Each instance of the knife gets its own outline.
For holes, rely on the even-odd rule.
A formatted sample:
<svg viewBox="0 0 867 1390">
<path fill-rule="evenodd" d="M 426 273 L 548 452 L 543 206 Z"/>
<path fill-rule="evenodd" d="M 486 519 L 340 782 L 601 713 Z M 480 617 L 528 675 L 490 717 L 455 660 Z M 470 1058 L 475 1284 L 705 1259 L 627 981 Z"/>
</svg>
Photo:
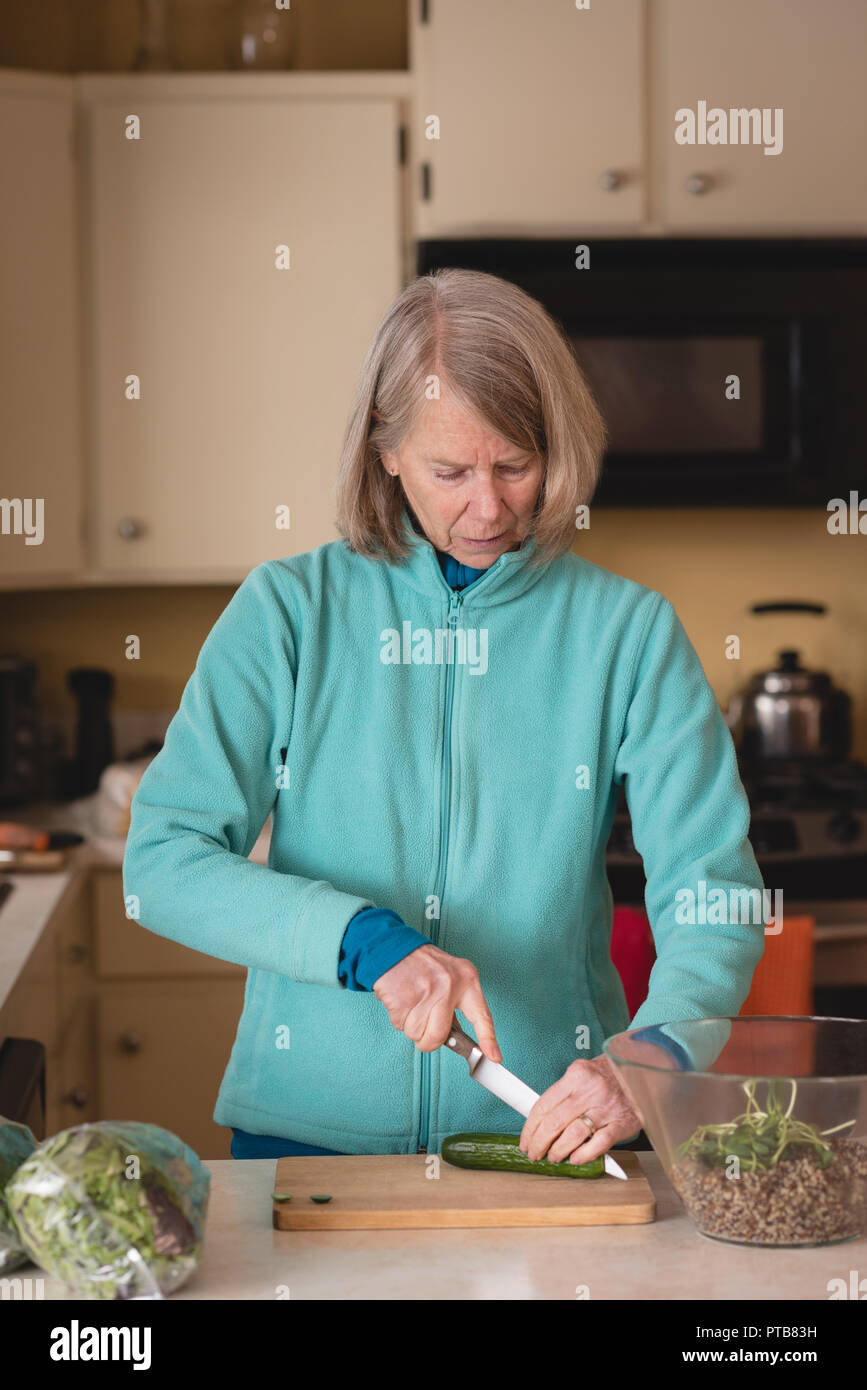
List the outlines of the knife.
<svg viewBox="0 0 867 1390">
<path fill-rule="evenodd" d="M 472 1078 L 523 1116 L 528 1116 L 539 1095 L 501 1064 L 495 1063 L 485 1056 L 473 1039 L 465 1033 L 455 1019 L 444 1045 L 466 1059 Z M 610 1175 L 628 1181 L 628 1176 L 623 1169 L 607 1152 L 604 1156 L 604 1171 Z"/>
</svg>

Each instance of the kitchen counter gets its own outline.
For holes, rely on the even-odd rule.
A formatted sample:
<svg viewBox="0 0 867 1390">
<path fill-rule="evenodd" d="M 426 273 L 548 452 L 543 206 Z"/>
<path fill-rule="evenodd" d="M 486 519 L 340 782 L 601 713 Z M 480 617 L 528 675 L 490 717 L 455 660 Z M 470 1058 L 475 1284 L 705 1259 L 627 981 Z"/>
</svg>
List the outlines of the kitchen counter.
<svg viewBox="0 0 867 1390">
<path fill-rule="evenodd" d="M 78 877 L 95 869 L 121 869 L 127 835 L 106 833 L 100 828 L 95 797 L 72 803 L 41 803 L 10 809 L 7 818 L 42 829 L 73 830 L 85 835 L 84 843 L 69 850 L 64 868 L 45 872 L 2 870 L 2 878 L 13 884 L 13 891 L 0 906 L 0 1010 L 4 1006 L 29 958 L 54 913 Z M 250 859 L 263 864 L 267 862 L 271 823 L 269 817 L 250 854 Z"/>
<path fill-rule="evenodd" d="M 60 869 L 44 872 L 33 871 L 3 872 L 3 879 L 13 885 L 13 891 L 0 906 L 0 1010 L 5 1004 L 30 956 L 52 916 L 77 877 L 95 867 L 122 867 L 125 837 L 95 836 L 69 851 L 66 865 Z M 48 821 L 44 818 L 36 823 L 48 826 Z M 16 819 L 24 821 L 25 817 L 17 813 Z"/>
<path fill-rule="evenodd" d="M 638 1154 L 657 1201 L 657 1220 L 643 1225 L 553 1228 L 377 1231 L 275 1231 L 270 1220 L 276 1160 L 209 1160 L 212 1183 L 204 1258 L 198 1273 L 171 1300 L 438 1300 L 573 1300 L 581 1296 L 596 1300 L 828 1300 L 828 1282 L 867 1268 L 867 1237 L 840 1245 L 800 1250 L 776 1250 L 729 1245 L 697 1235 L 653 1152 Z M 45 1300 L 69 1300 L 68 1289 L 53 1278 L 45 1278 Z M 21 1276 L 38 1274 L 30 1265 L 14 1272 Z"/>
</svg>

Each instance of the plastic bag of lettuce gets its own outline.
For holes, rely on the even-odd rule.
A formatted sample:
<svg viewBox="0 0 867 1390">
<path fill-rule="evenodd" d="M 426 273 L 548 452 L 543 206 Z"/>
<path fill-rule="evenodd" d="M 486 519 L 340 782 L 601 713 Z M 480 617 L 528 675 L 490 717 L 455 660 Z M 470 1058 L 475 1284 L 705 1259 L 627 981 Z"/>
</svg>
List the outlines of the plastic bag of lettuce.
<svg viewBox="0 0 867 1390">
<path fill-rule="evenodd" d="M 17 1168 L 6 1188 L 6 1204 L 25 1251 L 34 1262 L 86 1299 L 159 1299 L 173 1292 L 189 1279 L 200 1262 L 211 1176 L 194 1151 L 174 1134 L 149 1123 L 104 1121 L 76 1126 L 47 1139 Z"/>
<path fill-rule="evenodd" d="M 0 1271 L 9 1270 L 28 1262 L 29 1256 L 24 1252 L 21 1240 L 8 1212 L 5 1199 L 5 1189 L 15 1171 L 32 1153 L 36 1146 L 36 1138 L 28 1126 L 0 1117 Z"/>
</svg>

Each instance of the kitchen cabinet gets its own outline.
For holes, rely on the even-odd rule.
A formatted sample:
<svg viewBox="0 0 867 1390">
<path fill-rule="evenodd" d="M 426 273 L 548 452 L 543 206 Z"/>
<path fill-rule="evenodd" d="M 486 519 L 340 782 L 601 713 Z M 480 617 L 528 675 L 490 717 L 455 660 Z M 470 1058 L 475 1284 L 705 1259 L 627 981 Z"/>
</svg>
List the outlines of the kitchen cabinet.
<svg viewBox="0 0 867 1390">
<path fill-rule="evenodd" d="M 46 1079 L 56 1120 L 48 1132 L 96 1121 L 99 1117 L 97 1102 L 95 1028 L 92 999 L 86 998 L 79 1003 L 58 1044 L 58 1061 L 54 1073 Z"/>
<path fill-rule="evenodd" d="M 415 228 L 418 236 L 577 235 L 589 223 L 609 226 L 612 231 L 636 227 L 645 216 L 646 168 L 644 153 L 644 0 L 610 0 L 581 11 L 563 0 L 527 6 L 522 0 L 435 0 L 413 0 L 411 11 L 411 59 L 416 81 L 413 122 Z M 439 121 L 438 138 L 430 138 L 433 117 Z"/>
<path fill-rule="evenodd" d="M 118 984 L 100 993 L 98 1031 L 99 1111 L 105 1117 L 131 1118 L 159 1125 L 178 1135 L 203 1158 L 230 1157 L 231 1130 L 215 1124 L 211 1117 L 222 1077 L 227 1065 L 243 1003 L 244 976 L 237 979 L 153 981 Z"/>
<path fill-rule="evenodd" d="M 127 582 L 238 582 L 261 560 L 304 551 L 335 538 L 333 489 L 346 417 L 371 334 L 408 275 L 409 243 L 403 137 L 408 76 L 399 73 L 59 76 L 0 71 L 0 168 L 11 209 L 0 230 L 0 435 L 3 445 L 0 588 Z M 125 138 L 130 116 L 140 121 L 139 140 Z"/>
<path fill-rule="evenodd" d="M 51 920 L 51 929 L 54 935 L 57 967 L 58 1025 L 62 1030 L 69 1024 L 88 991 L 93 969 L 93 909 L 92 880 L 90 875 L 76 874 Z"/>
<path fill-rule="evenodd" d="M 74 874 L 37 942 L 0 1015 L 0 1042 L 7 1037 L 37 1039 L 45 1047 L 45 1135 L 96 1118 L 95 1047 L 92 1023 L 92 904 L 90 875 Z"/>
<path fill-rule="evenodd" d="M 74 872 L 0 1012 L 0 1043 L 7 1037 L 34 1039 L 45 1047 L 45 1131 L 48 1136 L 70 1126 L 96 1118 L 95 1045 L 92 1022 L 92 914 L 91 875 Z"/>
<path fill-rule="evenodd" d="M 242 967 L 210 957 L 152 933 L 125 916 L 121 869 L 96 863 L 76 868 L 0 1011 L 0 1043 L 7 1037 L 36 1039 L 45 1047 L 45 1129 L 48 1136 L 72 1125 L 106 1119 L 138 1119 L 175 1131 L 203 1157 L 229 1156 L 230 1131 L 213 1123 L 211 1116 L 243 1006 L 246 972 Z"/>
<path fill-rule="evenodd" d="M 55 1054 L 59 1020 L 58 1001 L 58 987 L 55 954 L 56 948 L 52 934 L 46 933 L 38 941 L 5 1004 L 0 1014 L 0 1038 L 8 1036 L 34 1039 L 42 1043 L 50 1055 Z"/>
<path fill-rule="evenodd" d="M 867 167 L 863 158 L 867 139 L 867 91 L 863 80 L 867 45 L 867 6 L 848 0 L 825 0 L 818 6 L 803 0 L 730 0 L 723 6 L 712 0 L 650 0 L 653 23 L 653 102 L 651 114 L 659 219 L 673 230 L 735 232 L 770 230 L 787 235 L 802 232 L 852 234 L 867 231 Z M 684 107 L 697 112 L 699 100 L 711 107 L 783 111 L 781 153 L 766 155 L 761 144 L 679 144 L 674 140 L 675 112 Z"/>
<path fill-rule="evenodd" d="M 229 1156 L 230 1131 L 213 1123 L 211 1116 L 242 1012 L 246 975 L 244 968 L 206 955 L 162 937 L 126 917 L 121 872 L 116 869 L 96 869 L 93 874 L 98 1109 L 101 1118 L 134 1118 L 159 1125 L 178 1134 L 204 1158 Z"/>
<path fill-rule="evenodd" d="M 59 1119 L 59 1093 L 60 1017 L 56 935 L 52 929 L 40 935 L 0 1012 L 0 1044 L 8 1038 L 36 1040 L 45 1048 L 45 1134 L 51 1134 L 61 1127 Z M 40 1140 L 46 1135 L 36 1134 Z"/>
<path fill-rule="evenodd" d="M 100 980 L 123 979 L 150 979 L 166 977 L 203 976 L 243 978 L 245 973 L 242 967 L 194 950 L 155 933 L 126 916 L 123 894 L 122 875 L 116 871 L 96 871 L 93 876 L 93 890 L 95 909 L 95 969 Z"/>
<path fill-rule="evenodd" d="M 415 84 L 412 130 L 414 223 L 419 237 L 571 237 L 674 233 L 859 235 L 867 229 L 867 180 L 863 156 L 867 133 L 867 98 L 862 77 L 867 41 L 867 6 L 846 0 L 814 5 L 805 0 L 730 0 L 610 0 L 581 9 L 567 0 L 544 0 L 531 7 L 519 0 L 412 0 L 410 37 Z M 772 122 L 777 108 L 783 109 L 781 153 L 765 155 L 763 144 L 677 144 L 675 112 L 687 108 L 698 114 L 700 101 L 710 108 L 769 111 L 768 146 L 779 140 Z"/>
<path fill-rule="evenodd" d="M 401 285 L 401 101 L 372 89 L 357 95 L 304 94 L 287 78 L 281 87 L 247 74 L 235 78 L 87 79 L 83 85 L 88 198 L 94 485 L 92 504 L 96 571 L 102 579 L 158 581 L 237 581 L 262 560 L 308 550 L 335 538 L 333 490 L 346 418 L 370 336 Z M 126 139 L 131 114 L 140 121 L 139 139 Z"/>
<path fill-rule="evenodd" d="M 0 71 L 0 179 L 6 208 L 0 224 L 0 441 L 2 452 L 0 491 L 4 500 L 0 541 L 0 585 L 16 588 L 52 581 L 61 582 L 78 573 L 83 562 L 82 393 L 79 294 L 80 290 L 76 168 L 74 154 L 74 80 Z"/>
</svg>

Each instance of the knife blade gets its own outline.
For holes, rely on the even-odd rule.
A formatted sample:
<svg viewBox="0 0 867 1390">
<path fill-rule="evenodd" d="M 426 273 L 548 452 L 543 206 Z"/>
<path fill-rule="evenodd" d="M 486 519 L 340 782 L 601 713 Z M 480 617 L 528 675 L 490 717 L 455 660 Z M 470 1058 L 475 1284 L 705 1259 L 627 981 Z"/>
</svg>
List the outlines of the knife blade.
<svg viewBox="0 0 867 1390">
<path fill-rule="evenodd" d="M 463 1031 L 455 1019 L 445 1045 L 465 1058 L 468 1064 L 471 1077 L 485 1088 L 523 1116 L 528 1116 L 539 1095 L 501 1064 L 488 1059 L 475 1042 Z M 603 1157 L 605 1173 L 623 1180 L 628 1180 L 628 1176 L 623 1169 L 607 1152 Z"/>
</svg>

